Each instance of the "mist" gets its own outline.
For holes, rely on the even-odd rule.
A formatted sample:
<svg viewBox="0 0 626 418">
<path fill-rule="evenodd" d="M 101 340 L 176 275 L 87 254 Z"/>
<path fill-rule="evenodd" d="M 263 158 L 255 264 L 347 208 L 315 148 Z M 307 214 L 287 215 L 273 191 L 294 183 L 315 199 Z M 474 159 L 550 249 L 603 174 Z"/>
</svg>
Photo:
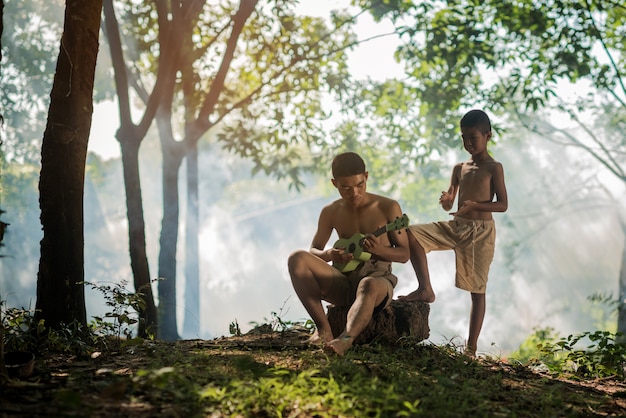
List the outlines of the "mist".
<svg viewBox="0 0 626 418">
<path fill-rule="evenodd" d="M 583 154 L 535 137 L 522 143 L 503 141 L 491 149 L 495 158 L 504 164 L 510 206 L 506 213 L 494 215 L 497 227 L 496 255 L 491 268 L 487 293 L 487 311 L 478 351 L 501 356 L 516 349 L 535 329 L 551 327 L 562 336 L 599 329 L 615 329 L 616 314 L 607 307 L 590 302 L 588 298 L 593 294 L 617 295 L 622 250 L 625 240 L 618 217 L 626 205 L 623 184 L 614 181 Z M 229 324 L 236 322 L 243 333 L 277 315 L 284 321 L 299 322 L 309 319 L 292 288 L 287 269 L 287 259 L 292 250 L 309 248 L 321 207 L 338 197 L 328 178 L 308 176 L 302 191 L 289 190 L 288 184 L 262 175 L 250 175 L 251 163 L 227 153 L 216 144 L 204 145 L 200 149 L 200 302 L 199 335 L 181 335 L 186 339 L 208 339 L 230 335 Z M 121 160 L 93 160 L 87 174 L 85 190 L 85 281 L 99 284 L 126 283 L 128 291 L 133 292 Z M 8 307 L 34 308 L 41 232 L 35 180 L 20 198 L 4 199 L 5 221 L 11 224 L 7 230 L 0 267 L 0 294 Z M 430 314 L 431 341 L 438 344 L 449 342 L 462 344 L 466 339 L 470 305 L 469 294 L 454 287 L 454 257 L 452 252 L 439 252 L 428 254 L 433 287 L 438 295 Z M 156 139 L 147 138 L 141 149 L 141 176 L 146 222 L 147 251 L 152 278 L 156 278 L 161 216 L 160 148 Z M 185 315 L 184 245 L 178 244 L 178 328 L 180 333 Z M 399 280 L 395 297 L 411 292 L 418 285 L 409 263 L 393 265 Z M 88 318 L 104 315 L 108 310 L 102 294 L 87 287 L 86 294 Z M 181 214 L 185 213 L 185 182 L 181 175 Z M 437 202 L 437 194 L 410 197 Z M 181 216 L 179 244 L 184 242 L 184 217 Z M 423 214 L 407 213 L 411 219 L 427 220 Z M 449 219 L 449 215 L 441 209 L 439 218 L 429 220 Z"/>
<path fill-rule="evenodd" d="M 625 237 L 619 219 L 626 207 L 625 185 L 582 151 L 558 145 L 538 136 L 524 136 L 523 141 L 511 141 L 506 137 L 490 150 L 504 166 L 509 199 L 508 212 L 494 215 L 497 231 L 496 252 L 487 287 L 487 311 L 477 351 L 501 356 L 516 349 L 535 329 L 551 327 L 562 336 L 597 329 L 616 330 L 616 311 L 588 300 L 591 295 L 602 294 L 616 298 Z M 198 335 L 180 335 L 186 339 L 198 338 L 209 339 L 229 334 L 229 323 L 237 321 L 243 333 L 277 314 L 285 321 L 303 321 L 309 318 L 292 289 L 287 269 L 287 258 L 292 251 L 309 247 L 321 207 L 338 197 L 326 177 L 308 176 L 301 192 L 289 190 L 287 183 L 259 174 L 251 176 L 251 163 L 229 154 L 215 144 L 202 144 L 199 157 L 200 177 L 200 311 Z M 85 281 L 109 286 L 125 282 L 128 291 L 133 292 L 129 253 L 124 184 L 119 152 L 113 152 L 104 158 L 91 155 L 85 185 Z M 34 309 L 40 245 L 42 234 L 37 191 L 38 167 L 26 167 L 3 174 L 3 221 L 9 223 L 0 253 L 0 299 L 6 307 Z M 454 256 L 450 251 L 428 254 L 433 287 L 437 295 L 429 317 L 432 343 L 463 343 L 467 335 L 470 304 L 469 294 L 454 287 Z M 141 146 L 140 165 L 148 257 L 152 279 L 156 279 L 162 211 L 161 168 L 160 146 L 155 136 L 148 136 Z M 356 76 L 384 79 L 396 73 L 402 74 L 401 66 L 394 61 L 389 37 L 368 43 L 376 47 L 356 51 L 350 60 Z M 177 285 L 178 331 L 182 334 L 185 315 L 184 236 L 186 186 L 183 166 L 181 170 Z M 412 292 L 418 284 L 409 263 L 393 265 L 399 279 L 395 297 Z M 87 317 L 102 316 L 109 310 L 102 294 L 86 286 Z M 108 135 L 106 142 L 116 144 L 113 134 L 119 123 L 115 117 L 93 117 L 92 134 Z M 423 221 L 448 220 L 450 216 L 442 210 L 435 216 L 408 212 L 409 218 Z M 438 192 L 400 198 L 401 204 L 414 200 L 437 202 Z M 117 106 L 109 102 L 97 105 L 96 112 L 115 114 Z M 301 4 L 318 13 L 326 13 L 319 2 L 306 1 Z M 366 20 L 360 34 L 366 37 L 370 29 Z M 9 187 L 6 182 L 20 180 L 20 186 Z M 373 66 L 371 56 L 377 56 L 381 66 Z M 20 196 L 6 194 L 6 190 L 20 190 Z M 109 54 L 102 47 L 100 61 Z M 458 158 L 468 158 L 460 149 Z"/>
</svg>

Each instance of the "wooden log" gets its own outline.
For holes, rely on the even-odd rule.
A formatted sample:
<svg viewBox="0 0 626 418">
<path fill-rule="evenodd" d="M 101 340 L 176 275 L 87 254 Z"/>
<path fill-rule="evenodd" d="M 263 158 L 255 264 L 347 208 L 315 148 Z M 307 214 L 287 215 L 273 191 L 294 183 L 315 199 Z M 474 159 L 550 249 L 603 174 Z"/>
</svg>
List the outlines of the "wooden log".
<svg viewBox="0 0 626 418">
<path fill-rule="evenodd" d="M 429 331 L 428 317 L 430 310 L 430 305 L 423 302 L 406 302 L 394 299 L 387 308 L 374 315 L 367 327 L 355 339 L 354 344 L 366 344 L 375 340 L 390 343 L 394 343 L 403 337 L 410 337 L 418 341 L 423 341 L 429 337 Z M 341 307 L 329 305 L 327 311 L 327 315 L 333 334 L 338 337 L 345 329 L 349 307 Z"/>
</svg>

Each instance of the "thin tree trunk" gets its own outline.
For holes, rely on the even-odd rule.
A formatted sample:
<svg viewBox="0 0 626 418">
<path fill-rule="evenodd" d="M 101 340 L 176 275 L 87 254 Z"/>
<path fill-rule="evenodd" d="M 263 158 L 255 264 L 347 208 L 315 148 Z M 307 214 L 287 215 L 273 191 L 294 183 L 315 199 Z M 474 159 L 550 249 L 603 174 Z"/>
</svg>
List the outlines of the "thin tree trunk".
<svg viewBox="0 0 626 418">
<path fill-rule="evenodd" d="M 39 185 L 41 216 L 43 235 L 37 285 L 36 318 L 45 320 L 45 324 L 53 328 L 76 321 L 86 325 L 86 313 L 83 282 L 84 278 L 84 257 L 83 204 L 85 165 L 93 108 L 93 91 L 102 5 L 102 0 L 85 1 L 81 0 L 66 0 L 64 28 L 52 91 L 47 124 L 43 139 L 40 181 Z"/>
<path fill-rule="evenodd" d="M 158 316 L 151 285 L 150 275 L 146 249 L 145 224 L 139 170 L 138 152 L 141 140 L 121 139 L 120 143 L 122 148 L 122 160 L 123 164 L 129 237 L 129 249 L 135 290 L 143 296 L 144 310 L 139 312 L 138 336 L 144 338 L 150 335 L 156 335 L 158 331 Z"/>
<path fill-rule="evenodd" d="M 198 153 L 197 142 L 190 146 L 186 156 L 187 178 L 187 201 L 185 247 L 185 312 L 183 327 L 183 334 L 197 338 L 200 333 L 200 300 L 199 259 L 199 240 L 198 236 L 199 230 L 198 163 Z"/>
<path fill-rule="evenodd" d="M 142 337 L 158 334 L 158 314 L 151 286 L 146 248 L 145 227 L 139 172 L 138 154 L 140 145 L 151 124 L 163 95 L 170 97 L 175 81 L 175 72 L 178 50 L 174 48 L 164 48 L 170 43 L 177 45 L 176 31 L 170 32 L 169 27 L 159 27 L 159 36 L 162 47 L 160 54 L 160 63 L 156 81 L 151 95 L 140 89 L 136 91 L 147 106 L 139 124 L 135 125 L 132 120 L 129 87 L 128 72 L 124 57 L 119 27 L 112 0 L 104 0 L 105 30 L 109 42 L 117 92 L 121 125 L 116 137 L 121 144 L 124 175 L 129 232 L 129 247 L 135 290 L 143 295 L 145 311 L 139 312 L 140 318 L 138 335 Z M 164 7 L 164 3 L 158 3 L 157 7 Z"/>
<path fill-rule="evenodd" d="M 208 131 L 213 125 L 209 120 L 209 116 L 217 103 L 224 86 L 225 80 L 235 53 L 237 42 L 245 24 L 256 7 L 258 0 L 240 0 L 237 12 L 233 17 L 233 27 L 218 71 L 209 90 L 204 98 L 204 102 L 195 121 L 192 117 L 193 113 L 187 109 L 184 143 L 187 147 L 187 164 L 188 168 L 187 177 L 187 209 L 185 267 L 186 283 L 185 287 L 186 313 L 183 328 L 184 332 L 195 335 L 199 334 L 200 326 L 200 315 L 199 256 L 198 234 L 199 230 L 199 213 L 198 204 L 199 200 L 198 183 L 197 151 L 199 138 Z M 191 62 L 186 66 L 182 66 L 184 91 L 187 98 L 194 96 L 192 71 L 186 71 L 192 67 Z"/>
<path fill-rule="evenodd" d="M 619 293 L 618 316 L 617 331 L 623 334 L 617 339 L 622 342 L 626 342 L 626 223 L 621 216 L 619 218 L 624 240 L 622 251 L 620 272 L 619 281 Z"/>
<path fill-rule="evenodd" d="M 171 114 L 160 107 L 156 118 L 162 145 L 163 163 L 162 181 L 163 187 L 163 217 L 161 226 L 160 249 L 158 261 L 159 277 L 158 289 L 159 301 L 159 337 L 164 340 L 175 340 L 179 339 L 177 324 L 177 251 L 179 220 L 179 191 L 178 187 L 179 171 L 183 156 L 182 143 L 174 141 L 171 126 Z"/>
<path fill-rule="evenodd" d="M 0 304 L 0 384 L 6 381 L 8 377 L 7 376 L 4 359 L 4 332 L 2 316 L 2 308 Z M 0 0 L 0 64 L 2 61 L 2 42 L 1 42 L 3 30 L 3 18 L 4 4 L 3 0 Z M 2 121 L 2 115 L 0 115 L 0 126 Z M 0 293 L 0 301 L 2 300 L 2 296 Z M 2 241 L 2 238 L 0 238 L 0 246 Z M 0 213 L 2 213 L 1 208 L 0 209 Z"/>
</svg>

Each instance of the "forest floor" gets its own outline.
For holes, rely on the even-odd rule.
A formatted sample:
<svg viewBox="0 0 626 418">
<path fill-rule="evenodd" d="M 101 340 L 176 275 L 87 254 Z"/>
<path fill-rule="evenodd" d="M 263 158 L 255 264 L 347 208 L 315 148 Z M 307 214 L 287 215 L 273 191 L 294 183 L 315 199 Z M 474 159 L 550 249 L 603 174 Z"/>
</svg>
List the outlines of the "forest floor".
<svg viewBox="0 0 626 418">
<path fill-rule="evenodd" d="M 500 359 L 484 358 L 471 359 L 449 348 L 407 340 L 392 344 L 380 343 L 356 346 L 342 357 L 302 343 L 304 331 L 275 332 L 271 331 L 209 340 L 157 341 L 132 341 L 106 353 L 94 353 L 83 358 L 65 354 L 50 354 L 37 357 L 34 373 L 28 378 L 11 380 L 0 389 L 0 417 L 180 417 L 267 416 L 300 417 L 336 416 L 357 417 L 367 416 L 488 417 L 589 417 L 626 416 L 626 382 L 616 379 L 574 380 L 554 377 L 519 364 L 510 364 Z"/>
</svg>

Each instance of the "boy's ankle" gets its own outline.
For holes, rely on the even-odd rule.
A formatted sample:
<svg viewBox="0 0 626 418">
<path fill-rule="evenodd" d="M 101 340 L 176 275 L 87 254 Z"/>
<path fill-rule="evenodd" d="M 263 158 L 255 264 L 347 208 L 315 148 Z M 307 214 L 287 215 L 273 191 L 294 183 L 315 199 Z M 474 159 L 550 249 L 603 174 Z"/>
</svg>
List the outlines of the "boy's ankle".
<svg viewBox="0 0 626 418">
<path fill-rule="evenodd" d="M 473 359 L 476 358 L 476 348 L 466 345 L 463 353 L 464 355 Z"/>
</svg>

